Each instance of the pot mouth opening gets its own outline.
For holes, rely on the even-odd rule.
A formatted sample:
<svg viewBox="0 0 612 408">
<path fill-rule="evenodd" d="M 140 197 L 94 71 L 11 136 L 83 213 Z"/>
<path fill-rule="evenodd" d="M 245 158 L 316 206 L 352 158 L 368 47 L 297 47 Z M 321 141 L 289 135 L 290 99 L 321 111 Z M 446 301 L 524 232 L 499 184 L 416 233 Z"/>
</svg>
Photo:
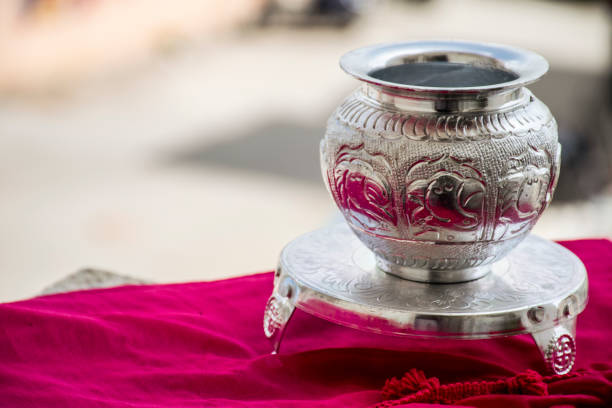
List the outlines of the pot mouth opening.
<svg viewBox="0 0 612 408">
<path fill-rule="evenodd" d="M 442 93 L 468 93 L 493 91 L 511 88 L 518 88 L 535 81 L 547 72 L 549 63 L 541 56 L 533 52 L 515 47 L 493 44 L 457 41 L 421 41 L 419 42 L 394 43 L 371 46 L 353 50 L 341 57 L 340 64 L 343 70 L 360 80 L 378 86 L 403 90 Z"/>
</svg>

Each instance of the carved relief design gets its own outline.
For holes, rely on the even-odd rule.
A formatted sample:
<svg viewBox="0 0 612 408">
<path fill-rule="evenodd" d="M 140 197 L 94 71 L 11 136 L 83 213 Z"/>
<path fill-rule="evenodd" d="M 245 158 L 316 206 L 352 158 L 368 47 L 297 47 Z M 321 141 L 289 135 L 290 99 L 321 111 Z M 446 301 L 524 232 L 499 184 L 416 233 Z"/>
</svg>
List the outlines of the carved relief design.
<svg viewBox="0 0 612 408">
<path fill-rule="evenodd" d="M 423 269 L 440 270 L 452 270 L 469 268 L 473 268 L 500 258 L 495 256 L 477 257 L 471 257 L 451 258 L 447 257 L 413 256 L 403 255 L 405 256 L 390 256 L 382 251 L 375 251 L 376 255 L 381 258 L 400 266 Z M 386 269 L 381 266 L 382 271 Z"/>
<path fill-rule="evenodd" d="M 265 308 L 264 315 L 263 326 L 265 335 L 269 338 L 281 327 L 283 323 L 281 320 L 279 302 L 276 296 L 272 295 L 268 300 Z"/>
<path fill-rule="evenodd" d="M 290 243 L 282 252 L 281 261 L 284 272 L 297 280 L 300 285 L 305 285 L 322 293 L 331 293 L 359 304 L 382 304 L 391 309 L 405 310 L 438 311 L 442 309 L 452 313 L 465 311 L 484 312 L 517 307 L 524 303 L 540 304 L 548 299 L 557 299 L 560 291 L 580 285 L 585 276 L 580 263 L 573 261 L 574 255 L 564 248 L 533 236 L 527 237 L 527 242 L 519 246 L 511 260 L 511 267 L 479 280 L 464 284 L 442 285 L 430 285 L 425 292 L 421 283 L 398 279 L 376 269 L 373 258 L 369 258 L 368 250 L 359 241 L 345 224 L 340 224 L 309 233 Z M 585 303 L 586 291 L 580 300 L 576 300 L 575 314 L 580 313 Z M 533 279 L 533 270 L 538 270 L 538 279 Z"/>
<path fill-rule="evenodd" d="M 561 158 L 561 152 L 562 146 L 557 142 L 557 150 L 551 168 L 550 182 L 547 191 L 545 201 L 545 206 L 542 211 L 546 209 L 552 200 L 554 192 L 556 188 L 559 177 L 560 172 Z"/>
<path fill-rule="evenodd" d="M 474 167 L 471 159 L 458 158 L 447 154 L 431 158 L 424 158 L 412 164 L 405 175 L 404 212 L 411 234 L 415 239 L 443 241 L 472 241 L 480 238 L 484 227 L 484 210 L 486 191 L 486 185 L 481 173 Z"/>
<path fill-rule="evenodd" d="M 336 111 L 336 116 L 339 121 L 353 128 L 376 132 L 381 137 L 387 139 L 397 139 L 403 137 L 413 140 L 454 141 L 471 141 L 503 138 L 512 135 L 524 136 L 529 132 L 540 132 L 542 128 L 554 126 L 555 122 L 549 111 L 541 103 L 529 103 L 510 111 L 501 112 L 449 114 L 421 114 L 405 112 L 397 112 L 366 102 L 358 90 L 348 98 Z"/>
<path fill-rule="evenodd" d="M 500 239 L 518 235 L 529 230 L 552 198 L 552 194 L 550 190 L 551 180 L 551 158 L 548 152 L 530 146 L 522 155 L 512 157 L 509 161 L 506 173 L 499 182 L 496 222 L 494 234 L 494 239 Z"/>
<path fill-rule="evenodd" d="M 392 175 L 392 169 L 383 155 L 378 153 L 372 154 L 366 151 L 363 144 L 353 147 L 346 145 L 340 147 L 336 155 L 334 164 L 328 172 L 329 185 L 332 190 L 336 203 L 349 219 L 364 230 L 390 236 L 396 236 L 398 220 L 394 195 L 389 180 Z"/>
<path fill-rule="evenodd" d="M 322 169 L 332 196 L 345 217 L 360 239 L 378 256 L 381 265 L 399 266 L 422 269 L 449 270 L 472 268 L 496 261 L 512 249 L 533 226 L 552 198 L 557 177 L 559 162 L 555 121 L 547 107 L 525 90 L 524 98 L 511 108 L 497 111 L 441 112 L 426 112 L 401 110 L 393 105 L 380 105 L 358 90 L 343 103 L 329 120 L 326 135 L 321 147 Z M 415 241 L 419 245 L 426 243 L 451 244 L 416 248 Z"/>
<path fill-rule="evenodd" d="M 564 374 L 569 372 L 573 367 L 575 361 L 576 351 L 575 343 L 573 337 L 569 334 L 561 334 L 563 335 L 553 337 L 548 346 L 545 357 L 551 371 L 556 374 Z"/>
<path fill-rule="evenodd" d="M 294 307 L 286 297 L 281 296 L 275 291 L 269 299 L 266 305 L 264 313 L 263 326 L 265 337 L 271 338 L 285 327 L 294 309 Z"/>
</svg>

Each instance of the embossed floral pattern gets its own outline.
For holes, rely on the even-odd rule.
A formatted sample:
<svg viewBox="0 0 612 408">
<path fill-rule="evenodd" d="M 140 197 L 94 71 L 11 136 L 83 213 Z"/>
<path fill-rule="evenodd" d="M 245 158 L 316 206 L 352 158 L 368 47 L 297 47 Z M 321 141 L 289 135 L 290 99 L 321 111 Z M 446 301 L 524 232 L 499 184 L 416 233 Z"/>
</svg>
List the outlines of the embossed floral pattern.
<svg viewBox="0 0 612 408">
<path fill-rule="evenodd" d="M 483 227 L 483 213 L 485 194 L 485 184 L 479 171 L 472 167 L 472 161 L 444 154 L 433 158 L 425 158 L 412 164 L 405 178 L 406 188 L 405 193 L 404 212 L 411 231 L 414 236 L 423 239 L 430 239 L 452 241 L 467 241 L 479 238 L 479 233 Z"/>
<path fill-rule="evenodd" d="M 363 97 L 360 91 L 356 91 L 345 100 L 335 113 L 337 119 L 353 128 L 363 129 L 369 132 L 375 132 L 378 137 L 390 140 L 396 140 L 404 137 L 411 140 L 420 141 L 474 141 L 505 138 L 511 135 L 522 137 L 528 137 L 535 132 L 544 132 L 556 127 L 556 123 L 550 112 L 540 103 L 531 103 L 520 108 L 505 112 L 436 114 L 430 115 L 413 112 L 403 112 L 399 113 L 391 112 L 379 105 L 373 104 Z"/>
<path fill-rule="evenodd" d="M 551 172 L 548 166 L 539 166 L 532 163 L 550 163 L 549 155 L 541 150 L 530 148 L 526 153 L 512 158 L 509 162 L 507 173 L 499 185 L 496 223 L 495 228 L 495 239 L 510 237 L 528 230 L 533 226 L 550 199 Z"/>
<path fill-rule="evenodd" d="M 556 373 L 566 373 L 570 371 L 574 365 L 576 350 L 574 339 L 570 334 L 564 334 L 557 338 L 553 338 L 551 342 L 551 350 L 548 357 L 552 371 Z"/>
<path fill-rule="evenodd" d="M 363 148 L 363 144 L 353 148 L 346 146 L 341 147 L 336 157 L 336 162 L 330 178 L 330 183 L 333 188 L 335 200 L 342 211 L 361 227 L 372 232 L 384 232 L 391 234 L 398 222 L 394 204 L 393 193 L 388 181 L 381 174 L 375 170 L 374 165 L 381 166 L 386 169 L 388 165 L 382 157 L 369 154 Z"/>
<path fill-rule="evenodd" d="M 559 150 L 556 122 L 547 107 L 524 88 L 511 104 L 502 109 L 433 111 L 427 107 L 418 110 L 412 100 L 388 99 L 362 86 L 342 103 L 328 121 L 325 137 L 321 144 L 321 163 L 326 184 L 338 207 L 360 240 L 376 254 L 381 265 L 437 270 L 460 270 L 485 265 L 501 258 L 524 238 L 536 222 L 552 198 L 558 176 Z"/>
</svg>

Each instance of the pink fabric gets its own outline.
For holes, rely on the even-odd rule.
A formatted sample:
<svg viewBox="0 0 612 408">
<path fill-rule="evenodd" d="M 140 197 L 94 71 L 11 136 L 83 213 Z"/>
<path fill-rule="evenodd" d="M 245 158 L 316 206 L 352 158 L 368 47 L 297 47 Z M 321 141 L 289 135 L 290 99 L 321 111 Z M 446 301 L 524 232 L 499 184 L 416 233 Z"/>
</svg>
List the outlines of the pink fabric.
<svg viewBox="0 0 612 408">
<path fill-rule="evenodd" d="M 411 368 L 421 369 L 429 376 L 439 378 L 442 384 L 458 382 L 506 378 L 530 368 L 545 371 L 537 349 L 529 336 L 473 341 L 445 340 L 438 341 L 380 336 L 337 326 L 297 311 L 287 333 L 281 354 L 273 356 L 262 331 L 262 311 L 272 286 L 272 274 L 267 273 L 215 282 L 125 287 L 60 294 L 0 305 L 0 407 L 130 407 L 134 408 L 223 406 L 298 407 L 370 406 L 381 400 L 381 389 L 387 378 L 402 375 Z M 590 276 L 590 303 L 578 321 L 578 369 L 586 370 L 584 375 L 549 385 L 550 396 L 492 395 L 468 398 L 459 402 L 460 406 L 496 407 L 612 406 L 612 303 L 608 300 L 612 289 L 612 241 L 586 240 L 563 243 L 585 262 Z M 438 405 L 417 404 L 413 407 Z"/>
</svg>

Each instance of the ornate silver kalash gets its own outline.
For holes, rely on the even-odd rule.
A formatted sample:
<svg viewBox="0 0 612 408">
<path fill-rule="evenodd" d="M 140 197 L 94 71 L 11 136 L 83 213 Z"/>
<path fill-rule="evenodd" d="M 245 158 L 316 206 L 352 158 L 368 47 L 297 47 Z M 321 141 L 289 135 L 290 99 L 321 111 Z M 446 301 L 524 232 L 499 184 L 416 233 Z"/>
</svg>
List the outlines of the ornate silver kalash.
<svg viewBox="0 0 612 408">
<path fill-rule="evenodd" d="M 531 333 L 552 373 L 568 373 L 575 363 L 575 318 L 586 307 L 588 282 L 584 266 L 576 256 L 557 244 L 528 234 L 551 200 L 559 174 L 560 154 L 556 123 L 548 108 L 524 86 L 540 78 L 549 69 L 546 60 L 535 53 L 512 47 L 480 43 L 436 41 L 388 44 L 362 48 L 346 53 L 341 59 L 341 68 L 364 83 L 331 114 L 321 146 L 321 164 L 324 181 L 346 221 L 303 235 L 284 247 L 275 276 L 274 290 L 265 309 L 264 330 L 277 353 L 286 326 L 295 307 L 338 324 L 382 334 L 475 339 Z"/>
</svg>

